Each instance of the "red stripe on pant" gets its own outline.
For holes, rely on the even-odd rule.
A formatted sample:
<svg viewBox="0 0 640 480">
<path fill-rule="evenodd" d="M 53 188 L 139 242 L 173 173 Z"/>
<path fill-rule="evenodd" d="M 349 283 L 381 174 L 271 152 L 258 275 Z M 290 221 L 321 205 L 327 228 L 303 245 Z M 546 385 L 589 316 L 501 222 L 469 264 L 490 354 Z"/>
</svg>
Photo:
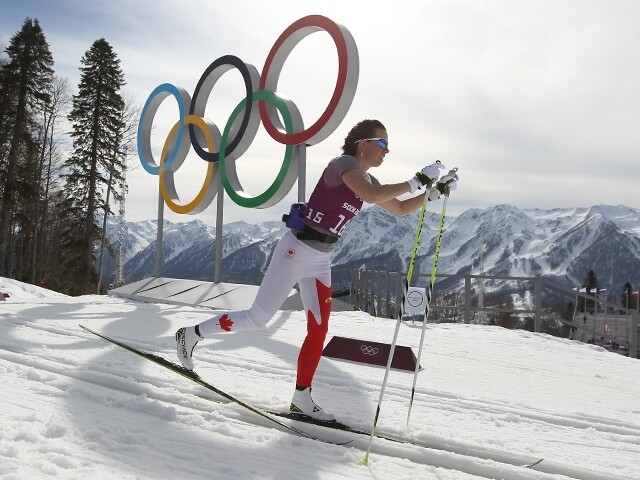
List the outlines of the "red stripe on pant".
<svg viewBox="0 0 640 480">
<path fill-rule="evenodd" d="M 300 351 L 298 359 L 297 379 L 296 384 L 299 387 L 310 387 L 315 373 L 321 357 L 324 344 L 328 329 L 329 318 L 331 310 L 331 287 L 325 285 L 316 279 L 316 286 L 320 310 L 321 320 L 320 325 L 316 320 L 315 316 L 310 309 L 307 313 L 307 334 Z"/>
</svg>

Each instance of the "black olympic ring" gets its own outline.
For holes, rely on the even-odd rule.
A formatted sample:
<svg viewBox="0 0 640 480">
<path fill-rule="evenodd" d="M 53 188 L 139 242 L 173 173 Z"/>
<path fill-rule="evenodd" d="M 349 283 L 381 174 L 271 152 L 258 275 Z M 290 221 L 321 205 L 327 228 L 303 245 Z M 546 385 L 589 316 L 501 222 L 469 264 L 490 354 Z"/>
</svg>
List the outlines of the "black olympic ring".
<svg viewBox="0 0 640 480">
<path fill-rule="evenodd" d="M 246 105 L 240 125 L 236 128 L 232 139 L 226 147 L 226 156 L 228 157 L 238 148 L 236 157 L 240 157 L 247 149 L 255 137 L 258 129 L 260 119 L 253 105 L 253 93 L 259 81 L 259 75 L 257 69 L 252 65 L 244 62 L 238 57 L 231 55 L 226 55 L 219 58 L 209 65 L 202 75 L 197 84 L 189 108 L 189 114 L 204 117 L 206 102 L 213 88 L 222 75 L 234 67 L 239 71 L 244 80 L 246 95 Z M 202 148 L 193 125 L 189 125 L 189 132 L 191 144 L 198 155 L 206 161 L 219 162 L 219 151 L 209 152 Z M 204 93 L 204 98 L 199 96 Z"/>
</svg>

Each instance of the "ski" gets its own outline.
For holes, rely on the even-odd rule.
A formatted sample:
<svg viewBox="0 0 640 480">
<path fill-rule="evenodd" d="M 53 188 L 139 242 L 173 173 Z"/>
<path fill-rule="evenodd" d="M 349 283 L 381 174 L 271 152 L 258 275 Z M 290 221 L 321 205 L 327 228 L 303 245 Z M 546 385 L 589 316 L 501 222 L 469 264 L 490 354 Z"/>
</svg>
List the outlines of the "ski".
<svg viewBox="0 0 640 480">
<path fill-rule="evenodd" d="M 271 422 L 276 428 L 280 427 L 289 432 L 297 435 L 324 443 L 344 446 L 350 444 L 352 440 L 345 442 L 333 442 L 307 433 L 274 417 L 278 417 L 287 420 L 305 423 L 358 435 L 369 436 L 371 432 L 337 421 L 333 422 L 320 421 L 307 416 L 293 413 L 264 410 L 250 405 L 234 396 L 216 387 L 203 379 L 196 373 L 187 369 L 160 356 L 145 351 L 91 329 L 83 325 L 78 325 L 84 330 L 120 347 L 170 370 L 196 383 L 213 392 L 228 401 L 219 400 L 206 396 L 195 394 L 199 397 L 215 403 L 234 403 Z M 376 432 L 375 437 L 392 442 L 426 448 L 441 450 L 468 456 L 472 453 L 463 453 L 450 449 L 431 446 L 424 442 L 419 442 L 393 435 Z M 531 468 L 541 463 L 542 458 L 535 461 L 516 465 L 525 468 Z"/>
<path fill-rule="evenodd" d="M 370 432 L 349 425 L 338 421 L 334 421 L 330 422 L 318 420 L 308 416 L 289 412 L 267 411 L 269 414 L 287 419 L 315 425 L 328 428 L 347 432 L 360 435 L 370 435 Z M 421 446 L 403 438 L 379 433 L 375 433 L 375 437 L 398 443 Z"/>
<path fill-rule="evenodd" d="M 354 427 L 339 421 L 328 422 L 315 419 L 311 417 L 289 412 L 267 411 L 269 414 L 291 420 L 342 431 L 365 436 L 371 435 L 371 432 Z M 457 452 L 453 449 L 446 449 L 439 447 L 434 447 L 429 445 L 424 442 L 417 442 L 407 438 L 376 432 L 373 437 L 392 442 L 420 447 L 445 451 L 461 455 L 471 455 Z M 541 463 L 545 459 L 541 458 L 531 462 L 514 464 L 512 465 L 525 468 L 531 468 Z M 486 457 L 477 457 L 481 459 Z"/>
<path fill-rule="evenodd" d="M 333 442 L 312 435 L 277 419 L 271 414 L 251 405 L 224 391 L 216 387 L 203 379 L 196 373 L 166 359 L 162 357 L 142 350 L 123 342 L 93 330 L 81 324 L 79 326 L 86 331 L 95 335 L 122 348 L 151 361 L 192 381 L 226 399 L 275 424 L 289 432 L 310 439 L 325 443 L 339 445 L 346 445 L 351 442 Z"/>
</svg>

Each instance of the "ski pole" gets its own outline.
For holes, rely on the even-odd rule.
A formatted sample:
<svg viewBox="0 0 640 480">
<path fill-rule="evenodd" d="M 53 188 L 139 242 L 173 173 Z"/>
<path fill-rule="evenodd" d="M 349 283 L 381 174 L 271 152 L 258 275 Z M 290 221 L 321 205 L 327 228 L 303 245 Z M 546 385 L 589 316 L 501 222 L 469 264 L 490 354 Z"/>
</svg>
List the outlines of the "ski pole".
<svg viewBox="0 0 640 480">
<path fill-rule="evenodd" d="M 416 258 L 420 242 L 422 230 L 428 202 L 428 194 L 425 194 L 425 198 L 421 208 L 418 224 L 411 255 L 406 277 L 405 279 L 403 292 L 401 301 L 398 305 L 398 311 L 397 316 L 401 319 L 404 315 L 404 304 L 408 290 L 411 281 Z"/>
<path fill-rule="evenodd" d="M 418 224 L 411 255 L 405 280 L 402 299 L 399 305 L 398 315 L 401 319 L 404 315 L 404 305 L 407 293 L 412 277 L 414 267 L 420 242 L 423 225 L 425 217 L 428 200 L 428 192 L 426 192 L 419 216 Z M 438 159 L 436 163 L 441 163 Z"/>
<path fill-rule="evenodd" d="M 376 410 L 371 431 L 368 447 L 364 458 L 361 464 L 367 465 L 378 420 L 389 374 L 395 350 L 398 335 L 404 309 L 403 305 L 405 296 L 412 273 L 419 243 L 426 210 L 426 206 L 428 201 L 427 195 L 429 194 L 425 193 L 425 198 L 422 206 L 411 259 L 405 283 L 405 287 L 401 303 L 398 312 L 396 325 L 387 363 Z"/>
<path fill-rule="evenodd" d="M 443 204 L 440 223 L 435 247 L 433 264 L 429 284 L 426 301 L 426 308 L 423 323 L 419 348 L 414 374 L 413 383 L 410 397 L 406 427 L 409 428 L 410 417 L 412 409 L 420 363 L 424 342 L 427 321 L 436 275 L 437 267 L 444 228 L 449 192 L 445 190 L 448 184 L 458 180 L 457 172 L 457 168 L 453 168 L 447 175 L 443 177 L 444 181 L 438 183 L 443 184 L 443 188 L 445 197 Z"/>
<path fill-rule="evenodd" d="M 367 465 L 377 424 L 389 374 L 394 354 L 401 322 L 404 312 L 404 304 L 405 298 L 412 275 L 419 245 L 428 201 L 428 193 L 426 191 L 420 214 L 417 229 L 406 279 L 402 299 L 399 306 L 396 325 L 387 363 L 386 368 L 372 427 L 367 451 L 364 458 L 361 463 Z"/>
</svg>

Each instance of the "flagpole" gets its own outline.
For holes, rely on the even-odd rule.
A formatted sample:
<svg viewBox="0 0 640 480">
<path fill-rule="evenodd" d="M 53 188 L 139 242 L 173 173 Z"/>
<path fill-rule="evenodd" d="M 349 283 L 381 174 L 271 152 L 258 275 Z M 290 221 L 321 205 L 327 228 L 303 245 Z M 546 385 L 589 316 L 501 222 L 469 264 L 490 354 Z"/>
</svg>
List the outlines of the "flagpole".
<svg viewBox="0 0 640 480">
<path fill-rule="evenodd" d="M 626 308 L 628 311 L 629 303 L 629 297 L 631 293 L 628 288 L 625 288 L 625 294 Z M 627 313 L 628 315 L 628 312 Z"/>
<path fill-rule="evenodd" d="M 595 289 L 594 304 L 593 318 L 594 316 L 594 323 L 597 323 L 597 318 L 598 298 L 598 288 L 596 285 Z"/>
</svg>

